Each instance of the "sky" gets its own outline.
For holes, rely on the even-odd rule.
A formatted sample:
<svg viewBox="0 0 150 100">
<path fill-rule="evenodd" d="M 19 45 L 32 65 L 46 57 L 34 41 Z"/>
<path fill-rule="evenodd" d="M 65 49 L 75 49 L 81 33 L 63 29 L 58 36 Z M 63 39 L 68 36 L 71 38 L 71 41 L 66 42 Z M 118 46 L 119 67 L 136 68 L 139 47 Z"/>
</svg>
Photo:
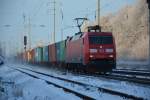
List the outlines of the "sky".
<svg viewBox="0 0 150 100">
<path fill-rule="evenodd" d="M 16 52 L 23 51 L 24 46 L 23 43 L 23 35 L 27 35 L 29 40 L 29 35 L 31 38 L 31 48 L 37 47 L 39 45 L 47 45 L 51 43 L 52 43 L 53 23 L 53 16 L 54 12 L 53 10 L 54 4 L 54 0 L 0 0 L 0 45 L 5 51 L 13 54 L 14 50 Z M 71 36 L 75 33 L 78 32 L 78 28 L 74 27 L 71 27 L 77 25 L 73 18 L 81 17 L 85 17 L 86 15 L 90 21 L 94 21 L 95 19 L 95 13 L 97 2 L 97 0 L 56 0 L 56 42 L 61 40 L 61 36 L 63 32 L 63 40 L 64 38 L 65 40 L 66 36 Z M 130 5 L 134 4 L 137 0 L 101 0 L 101 16 L 104 16 L 110 13 L 114 13 L 116 12 L 124 6 L 126 5 Z"/>
</svg>

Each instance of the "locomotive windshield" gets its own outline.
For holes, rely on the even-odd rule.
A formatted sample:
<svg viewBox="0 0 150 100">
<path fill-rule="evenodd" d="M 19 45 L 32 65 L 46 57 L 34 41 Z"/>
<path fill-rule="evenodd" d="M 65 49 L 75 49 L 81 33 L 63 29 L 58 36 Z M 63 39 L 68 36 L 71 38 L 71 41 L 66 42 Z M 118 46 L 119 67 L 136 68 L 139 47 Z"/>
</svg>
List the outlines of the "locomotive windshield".
<svg viewBox="0 0 150 100">
<path fill-rule="evenodd" d="M 92 44 L 112 44 L 113 43 L 113 39 L 112 36 L 89 36 L 89 43 Z"/>
</svg>

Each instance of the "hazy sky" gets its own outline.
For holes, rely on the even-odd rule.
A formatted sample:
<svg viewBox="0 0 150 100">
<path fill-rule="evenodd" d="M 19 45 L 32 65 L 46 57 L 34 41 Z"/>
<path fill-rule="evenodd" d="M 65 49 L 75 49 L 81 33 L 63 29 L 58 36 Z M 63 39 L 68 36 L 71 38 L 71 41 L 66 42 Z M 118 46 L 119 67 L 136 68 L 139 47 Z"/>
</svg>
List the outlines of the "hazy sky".
<svg viewBox="0 0 150 100">
<path fill-rule="evenodd" d="M 6 47 L 10 49 L 7 51 L 21 50 L 21 46 L 23 49 L 23 35 L 27 34 L 29 30 L 29 17 L 30 19 L 31 27 L 30 31 L 31 37 L 31 46 L 34 47 L 38 45 L 39 43 L 43 44 L 47 44 L 50 43 L 51 39 L 51 34 L 53 31 L 53 14 L 54 14 L 53 10 L 54 0 L 0 0 L 0 43 L 3 44 L 2 47 Z M 75 21 L 73 21 L 74 18 L 79 17 L 84 17 L 88 14 L 88 17 L 91 21 L 94 20 L 96 6 L 97 0 L 56 0 L 56 41 L 60 41 L 61 39 L 61 33 L 62 33 L 61 29 L 63 29 L 64 39 L 65 39 L 67 35 L 72 35 L 76 32 L 78 32 L 78 28 L 66 28 L 69 26 L 76 26 Z M 108 13 L 112 13 L 117 11 L 122 7 L 125 5 L 129 4 L 134 4 L 136 0 L 101 0 L 101 15 L 107 15 Z M 40 26 L 44 24 L 44 27 Z M 63 15 L 63 21 L 62 18 L 62 13 Z"/>
</svg>

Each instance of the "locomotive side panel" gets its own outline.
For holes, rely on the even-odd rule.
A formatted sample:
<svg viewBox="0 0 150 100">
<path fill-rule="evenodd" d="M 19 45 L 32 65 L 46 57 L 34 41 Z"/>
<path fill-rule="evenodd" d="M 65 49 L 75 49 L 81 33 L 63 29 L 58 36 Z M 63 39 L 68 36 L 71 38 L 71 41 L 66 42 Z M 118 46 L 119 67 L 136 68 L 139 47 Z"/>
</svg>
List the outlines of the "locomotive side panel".
<svg viewBox="0 0 150 100">
<path fill-rule="evenodd" d="M 79 34 L 79 35 L 72 38 L 73 39 L 68 42 L 67 43 L 66 58 L 66 63 L 81 64 L 82 64 L 83 58 L 83 41 L 81 37 L 81 34 Z"/>
</svg>

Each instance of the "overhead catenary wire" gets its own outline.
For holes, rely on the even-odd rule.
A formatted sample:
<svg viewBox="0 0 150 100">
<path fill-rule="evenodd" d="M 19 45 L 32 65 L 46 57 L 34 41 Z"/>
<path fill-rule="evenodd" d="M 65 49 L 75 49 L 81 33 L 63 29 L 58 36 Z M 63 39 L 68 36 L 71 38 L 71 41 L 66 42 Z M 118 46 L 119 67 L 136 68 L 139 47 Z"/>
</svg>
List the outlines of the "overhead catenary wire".
<svg viewBox="0 0 150 100">
<path fill-rule="evenodd" d="M 39 7 L 35 7 L 35 12 L 30 15 L 31 19 L 31 21 L 34 17 L 38 16 L 37 15 L 40 11 L 42 7 L 46 2 L 47 1 L 43 0 L 40 4 Z M 38 0 L 37 2 L 39 2 Z M 37 9 L 36 10 L 36 8 L 37 8 Z"/>
<path fill-rule="evenodd" d="M 89 11 L 89 7 L 90 9 L 94 4 L 95 3 L 91 4 L 90 6 L 86 7 L 86 9 L 79 11 L 78 11 L 75 13 L 73 14 L 85 13 L 85 17 L 89 19 L 90 19 L 89 16 L 93 16 L 93 14 L 95 18 L 95 15 L 98 10 L 98 8 L 94 9 Z M 103 9 L 109 7 L 107 6 L 112 5 L 110 4 L 114 2 L 112 1 L 102 6 L 100 6 L 100 9 L 103 10 Z"/>
</svg>

